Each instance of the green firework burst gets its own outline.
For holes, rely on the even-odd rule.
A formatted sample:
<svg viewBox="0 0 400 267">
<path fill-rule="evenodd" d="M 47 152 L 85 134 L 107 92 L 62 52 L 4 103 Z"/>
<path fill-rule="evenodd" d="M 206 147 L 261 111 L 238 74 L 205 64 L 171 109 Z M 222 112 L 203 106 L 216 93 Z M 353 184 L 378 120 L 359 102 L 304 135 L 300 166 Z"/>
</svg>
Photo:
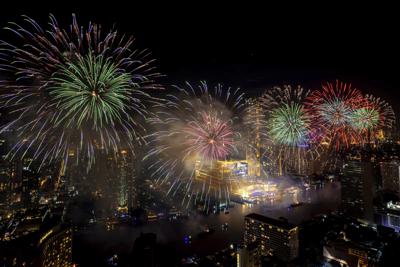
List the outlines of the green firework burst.
<svg viewBox="0 0 400 267">
<path fill-rule="evenodd" d="M 356 109 L 351 115 L 351 123 L 354 129 L 359 130 L 370 130 L 374 129 L 379 126 L 380 118 L 380 116 L 379 111 L 373 108 L 364 107 L 362 108 Z"/>
<path fill-rule="evenodd" d="M 310 121 L 309 117 L 301 105 L 297 104 L 283 104 L 283 105 L 273 110 L 268 121 L 269 135 L 272 141 L 278 144 L 290 146 L 295 146 L 304 145 L 307 141 L 309 133 Z"/>
<path fill-rule="evenodd" d="M 74 61 L 70 62 L 61 68 L 60 72 L 54 77 L 54 86 L 49 90 L 53 100 L 61 111 L 62 115 L 57 119 L 57 123 L 62 123 L 69 127 L 74 127 L 79 128 L 88 121 L 94 129 L 99 129 L 105 124 L 112 124 L 116 121 L 121 122 L 122 120 L 121 114 L 126 113 L 126 106 L 132 96 L 131 89 L 133 87 L 131 75 L 123 72 L 111 62 L 102 56 L 95 56 L 89 54 L 85 57 L 79 57 Z"/>
</svg>

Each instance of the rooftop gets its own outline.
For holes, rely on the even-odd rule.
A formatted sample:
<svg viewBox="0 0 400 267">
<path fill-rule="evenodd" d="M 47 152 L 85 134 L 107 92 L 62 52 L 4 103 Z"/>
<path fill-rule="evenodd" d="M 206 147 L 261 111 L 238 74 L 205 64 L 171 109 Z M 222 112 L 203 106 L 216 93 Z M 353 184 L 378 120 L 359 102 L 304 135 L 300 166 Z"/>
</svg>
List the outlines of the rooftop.
<svg viewBox="0 0 400 267">
<path fill-rule="evenodd" d="M 271 225 L 286 229 L 286 230 L 290 230 L 296 227 L 296 225 L 295 225 L 283 220 L 280 220 L 264 216 L 259 214 L 253 213 L 246 215 L 245 218 L 249 218 L 255 220 Z"/>
</svg>

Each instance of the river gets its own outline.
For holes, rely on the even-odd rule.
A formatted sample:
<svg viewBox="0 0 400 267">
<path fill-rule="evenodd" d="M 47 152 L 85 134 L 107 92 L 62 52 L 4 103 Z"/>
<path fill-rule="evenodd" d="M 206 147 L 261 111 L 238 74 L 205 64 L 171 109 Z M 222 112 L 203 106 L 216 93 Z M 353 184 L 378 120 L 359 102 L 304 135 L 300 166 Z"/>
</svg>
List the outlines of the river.
<svg viewBox="0 0 400 267">
<path fill-rule="evenodd" d="M 228 214 L 222 213 L 205 216 L 200 214 L 191 216 L 189 218 L 170 221 L 164 220 L 149 222 L 142 226 L 118 225 L 111 231 L 107 231 L 104 225 L 98 224 L 78 233 L 81 240 L 85 243 L 85 247 L 96 247 L 96 250 L 100 249 L 104 256 L 114 253 L 128 253 L 132 250 L 135 239 L 142 233 L 156 233 L 158 242 L 162 244 L 167 244 L 174 247 L 183 254 L 188 255 L 196 254 L 201 256 L 210 254 L 227 247 L 231 244 L 241 242 L 243 235 L 244 216 L 253 212 L 259 213 L 273 218 L 285 217 L 292 223 L 297 224 L 316 215 L 336 210 L 340 202 L 340 184 L 336 183 L 328 183 L 324 188 L 316 190 L 310 190 L 302 196 L 301 200 L 308 203 L 298 207 L 289 209 L 286 203 L 284 206 L 280 205 L 262 204 L 255 205 L 241 204 L 234 204 L 234 207 L 230 209 Z M 203 230 L 205 225 L 216 230 L 216 232 L 202 239 L 197 237 L 197 234 Z M 184 239 L 186 235 L 192 235 L 192 240 L 190 244 L 185 244 Z M 221 225 L 227 222 L 229 226 L 227 230 L 222 230 Z"/>
</svg>

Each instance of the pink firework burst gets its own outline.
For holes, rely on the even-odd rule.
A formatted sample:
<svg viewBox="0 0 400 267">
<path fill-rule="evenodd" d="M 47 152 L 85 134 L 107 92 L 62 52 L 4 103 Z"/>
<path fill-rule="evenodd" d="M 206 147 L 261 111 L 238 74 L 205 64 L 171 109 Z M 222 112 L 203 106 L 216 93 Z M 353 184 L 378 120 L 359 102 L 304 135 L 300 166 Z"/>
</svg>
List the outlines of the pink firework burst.
<svg viewBox="0 0 400 267">
<path fill-rule="evenodd" d="M 215 114 L 205 112 L 201 112 L 198 120 L 190 121 L 184 131 L 186 134 L 186 143 L 187 147 L 186 152 L 188 154 L 200 156 L 202 159 L 211 160 L 225 159 L 234 149 L 234 134 L 228 122 L 222 120 Z"/>
</svg>

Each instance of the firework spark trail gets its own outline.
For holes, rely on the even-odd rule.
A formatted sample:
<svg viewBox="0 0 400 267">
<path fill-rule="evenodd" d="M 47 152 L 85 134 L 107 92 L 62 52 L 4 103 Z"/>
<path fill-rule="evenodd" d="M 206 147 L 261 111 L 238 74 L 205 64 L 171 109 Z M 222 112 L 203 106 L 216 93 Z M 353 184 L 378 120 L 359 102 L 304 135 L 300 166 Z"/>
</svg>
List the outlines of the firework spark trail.
<svg viewBox="0 0 400 267">
<path fill-rule="evenodd" d="M 228 178 L 220 183 L 217 177 L 207 176 L 208 178 L 202 180 L 196 179 L 196 169 L 211 168 L 220 160 L 225 160 L 238 153 L 237 145 L 240 140 L 238 125 L 240 121 L 240 114 L 244 107 L 244 95 L 237 89 L 226 89 L 219 85 L 210 89 L 205 82 L 201 82 L 199 86 L 195 87 L 188 83 L 183 87 L 175 87 L 177 94 L 168 94 L 164 104 L 157 106 L 156 116 L 148 119 L 155 131 L 147 136 L 149 151 L 143 160 L 151 162 L 149 168 L 159 184 L 170 184 L 166 194 L 177 195 L 182 195 L 182 205 L 188 206 L 192 203 L 204 202 L 206 210 L 213 199 L 217 201 L 229 201 L 229 183 Z"/>
<path fill-rule="evenodd" d="M 269 135 L 274 144 L 279 144 L 294 147 L 298 146 L 307 145 L 309 137 L 308 137 L 311 131 L 310 128 L 310 118 L 304 109 L 300 104 L 284 104 L 280 107 L 275 109 L 271 112 L 269 122 L 268 120 Z"/>
<path fill-rule="evenodd" d="M 374 138 L 378 131 L 379 130 L 386 130 L 392 128 L 395 120 L 395 115 L 392 106 L 383 100 L 375 97 L 371 95 L 366 95 L 364 98 L 364 104 L 362 107 L 355 109 L 352 113 L 350 118 L 353 129 L 358 132 L 363 142 L 368 142 L 372 141 L 371 138 Z"/>
<path fill-rule="evenodd" d="M 313 127 L 322 132 L 324 140 L 334 149 L 347 148 L 353 142 L 359 142 L 360 138 L 359 134 L 352 128 L 351 117 L 352 113 L 355 109 L 360 108 L 366 103 L 360 91 L 352 87 L 351 84 L 348 84 L 338 81 L 334 83 L 328 83 L 322 86 L 322 90 L 313 91 L 308 98 L 306 104 L 308 109 L 312 115 L 312 119 L 314 123 Z"/>
<path fill-rule="evenodd" d="M 221 121 L 215 114 L 210 114 L 206 112 L 201 112 L 200 119 L 197 121 L 193 121 L 189 122 L 187 128 L 183 130 L 187 133 L 186 146 L 187 144 L 187 153 L 191 155 L 197 153 L 203 159 L 217 160 L 226 158 L 235 148 L 234 146 L 233 133 L 230 126 L 230 123 Z"/>
<path fill-rule="evenodd" d="M 146 50 L 139 50 L 133 47 L 134 37 L 120 36 L 113 30 L 103 35 L 100 25 L 90 23 L 86 29 L 78 25 L 76 18 L 73 14 L 72 25 L 67 29 L 60 28 L 55 18 L 50 14 L 49 29 L 44 29 L 32 19 L 24 16 L 24 27 L 12 22 L 8 28 L 19 40 L 15 45 L 4 41 L 0 43 L 0 63 L 4 78 L 0 82 L 2 89 L 0 96 L 0 107 L 4 109 L 12 120 L 0 126 L 0 132 L 15 131 L 19 140 L 9 153 L 10 159 L 17 155 L 25 156 L 30 153 L 43 162 L 56 160 L 67 157 L 69 150 L 75 150 L 76 154 L 88 159 L 89 165 L 95 161 L 95 153 L 97 149 L 115 152 L 122 148 L 133 149 L 134 145 L 141 141 L 146 129 L 141 125 L 149 113 L 146 106 L 158 101 L 148 94 L 146 89 L 162 88 L 154 81 L 161 75 L 154 71 L 153 62 Z"/>
<path fill-rule="evenodd" d="M 261 97 L 261 101 L 266 120 L 265 122 L 267 126 L 265 128 L 267 132 L 266 136 L 268 136 L 274 144 L 279 145 L 296 146 L 303 145 L 308 141 L 310 132 L 311 132 L 309 115 L 303 106 L 304 100 L 310 92 L 299 86 L 293 89 L 290 85 L 281 87 L 275 87 L 270 90 L 267 90 Z"/>
<path fill-rule="evenodd" d="M 301 87 L 291 87 L 289 84 L 282 87 L 274 87 L 268 90 L 260 97 L 260 101 L 265 118 L 264 122 L 265 126 L 262 128 L 265 133 L 261 135 L 266 137 L 264 144 L 272 149 L 265 150 L 266 155 L 274 164 L 277 171 L 278 175 L 282 175 L 284 166 L 281 165 L 290 165 L 295 167 L 299 170 L 303 169 L 307 154 L 314 154 L 315 149 L 312 138 L 315 135 L 311 126 L 311 119 L 310 115 L 304 106 L 304 101 L 310 92 Z"/>
</svg>

